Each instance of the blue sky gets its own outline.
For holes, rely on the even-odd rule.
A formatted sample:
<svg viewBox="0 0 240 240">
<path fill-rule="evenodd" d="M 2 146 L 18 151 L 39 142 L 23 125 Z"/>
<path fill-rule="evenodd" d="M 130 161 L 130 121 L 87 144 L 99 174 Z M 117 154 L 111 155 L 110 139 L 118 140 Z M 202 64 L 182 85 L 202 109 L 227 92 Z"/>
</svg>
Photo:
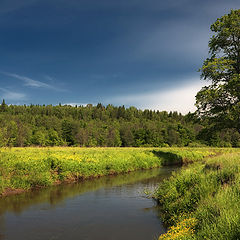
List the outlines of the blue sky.
<svg viewBox="0 0 240 240">
<path fill-rule="evenodd" d="M 197 71 L 208 54 L 207 44 L 211 34 L 209 27 L 217 19 L 231 10 L 240 8 L 239 0 L 150 0 L 14 0 L 0 0 L 0 97 L 5 99 L 8 104 L 77 104 L 98 103 L 118 105 L 133 106 L 144 109 L 175 110 L 185 113 L 194 110 L 194 97 L 205 83 L 201 80 Z"/>
</svg>

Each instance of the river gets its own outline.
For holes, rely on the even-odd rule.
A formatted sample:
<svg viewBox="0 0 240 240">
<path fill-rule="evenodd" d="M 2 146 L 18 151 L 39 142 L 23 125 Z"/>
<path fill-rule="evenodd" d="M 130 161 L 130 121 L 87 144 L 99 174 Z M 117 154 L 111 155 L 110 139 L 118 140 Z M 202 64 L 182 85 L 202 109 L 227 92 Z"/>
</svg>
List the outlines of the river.
<svg viewBox="0 0 240 240">
<path fill-rule="evenodd" d="M 132 172 L 132 173 L 115 176 L 110 176 L 69 184 L 65 184 L 26 192 L 18 195 L 14 195 L 0 198 L 0 240 L 88 240 L 148 240 L 157 239 L 158 236 L 166 231 L 159 217 L 159 211 L 155 202 L 151 199 L 146 198 L 144 191 L 153 191 L 162 180 L 170 175 L 175 168 L 171 167 L 162 167 L 164 168 Z"/>
</svg>

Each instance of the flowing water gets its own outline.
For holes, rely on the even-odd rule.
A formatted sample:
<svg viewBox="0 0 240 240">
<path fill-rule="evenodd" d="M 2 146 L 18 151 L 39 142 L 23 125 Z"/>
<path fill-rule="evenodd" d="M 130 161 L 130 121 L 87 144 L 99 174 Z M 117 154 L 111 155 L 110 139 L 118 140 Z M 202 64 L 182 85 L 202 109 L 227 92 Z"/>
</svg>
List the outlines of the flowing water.
<svg viewBox="0 0 240 240">
<path fill-rule="evenodd" d="M 166 232 L 159 217 L 158 208 L 153 200 L 146 198 L 144 191 L 153 191 L 162 180 L 170 175 L 174 168 L 168 167 L 158 169 L 139 171 L 122 175 L 104 177 L 97 179 L 70 184 L 64 184 L 57 186 L 31 191 L 17 195 L 0 198 L 0 240 L 70 240 L 74 239 L 81 240 L 145 240 L 157 239 L 160 234 Z"/>
</svg>

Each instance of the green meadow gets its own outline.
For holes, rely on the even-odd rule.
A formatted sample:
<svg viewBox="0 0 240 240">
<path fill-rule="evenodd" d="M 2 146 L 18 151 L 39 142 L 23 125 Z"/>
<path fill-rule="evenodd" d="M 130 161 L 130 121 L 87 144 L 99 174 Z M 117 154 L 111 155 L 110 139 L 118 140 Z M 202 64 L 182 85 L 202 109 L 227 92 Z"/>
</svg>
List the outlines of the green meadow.
<svg viewBox="0 0 240 240">
<path fill-rule="evenodd" d="M 217 153 L 214 149 L 208 149 L 160 148 L 96 148 L 56 147 L 48 148 L 31 147 L 27 148 L 0 148 L 0 190 L 1 194 L 7 193 L 17 189 L 29 189 L 37 187 L 49 186 L 63 182 L 81 180 L 87 178 L 100 177 L 100 176 L 124 173 L 136 170 L 156 168 L 164 165 L 183 164 L 188 162 L 192 162 Z"/>
</svg>

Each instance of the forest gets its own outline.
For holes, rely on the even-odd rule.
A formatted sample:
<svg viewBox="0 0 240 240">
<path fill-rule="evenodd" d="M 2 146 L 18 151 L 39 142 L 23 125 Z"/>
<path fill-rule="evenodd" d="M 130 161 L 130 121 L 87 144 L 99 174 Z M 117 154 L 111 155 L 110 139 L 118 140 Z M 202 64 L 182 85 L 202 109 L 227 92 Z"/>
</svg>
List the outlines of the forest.
<svg viewBox="0 0 240 240">
<path fill-rule="evenodd" d="M 236 147 L 240 146 L 240 134 L 235 128 L 229 128 L 222 130 L 207 120 L 199 118 L 195 113 L 190 113 L 183 115 L 177 112 L 156 111 L 148 110 L 141 110 L 134 107 L 125 108 L 124 106 L 103 105 L 99 103 L 95 106 L 91 104 L 84 106 L 56 105 L 9 105 L 3 100 L 0 106 L 0 146 L 20 147 L 29 146 L 72 146 L 95 147 L 138 147 L 142 146 L 149 147 L 186 146 L 199 147 L 204 146 L 229 147 Z"/>
</svg>

